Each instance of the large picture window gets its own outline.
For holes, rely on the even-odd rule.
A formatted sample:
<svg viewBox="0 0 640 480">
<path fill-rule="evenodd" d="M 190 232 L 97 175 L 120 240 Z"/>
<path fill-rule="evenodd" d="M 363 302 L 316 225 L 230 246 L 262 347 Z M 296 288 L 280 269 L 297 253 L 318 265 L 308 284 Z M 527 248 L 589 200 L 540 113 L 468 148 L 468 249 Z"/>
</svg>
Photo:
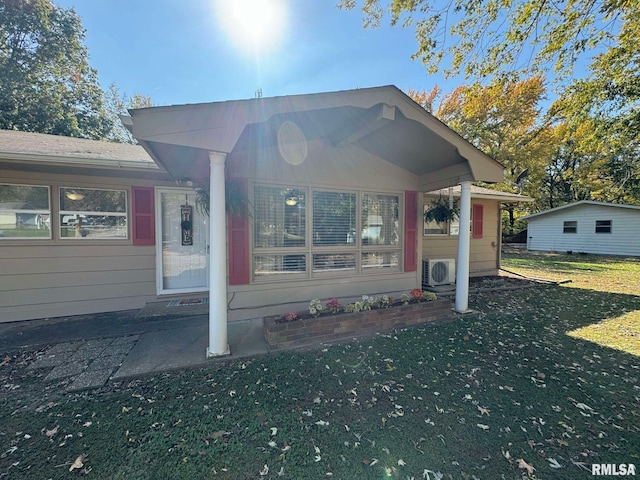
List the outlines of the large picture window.
<svg viewBox="0 0 640 480">
<path fill-rule="evenodd" d="M 124 239 L 128 238 L 127 227 L 127 205 L 126 190 L 120 190 L 62 187 L 60 191 L 60 204 L 59 219 L 60 237 L 64 239 L 70 238 L 83 239 Z"/>
<path fill-rule="evenodd" d="M 328 275 L 350 275 L 372 271 L 398 271 L 400 267 L 401 247 L 399 228 L 400 195 L 314 190 L 290 186 L 270 186 L 256 185 L 254 189 L 253 242 L 252 266 L 254 279 L 308 277 Z"/>
<path fill-rule="evenodd" d="M 23 239 L 51 239 L 50 221 L 51 213 L 49 187 L 45 186 L 6 184 L 0 184 L 0 240 Z"/>
</svg>

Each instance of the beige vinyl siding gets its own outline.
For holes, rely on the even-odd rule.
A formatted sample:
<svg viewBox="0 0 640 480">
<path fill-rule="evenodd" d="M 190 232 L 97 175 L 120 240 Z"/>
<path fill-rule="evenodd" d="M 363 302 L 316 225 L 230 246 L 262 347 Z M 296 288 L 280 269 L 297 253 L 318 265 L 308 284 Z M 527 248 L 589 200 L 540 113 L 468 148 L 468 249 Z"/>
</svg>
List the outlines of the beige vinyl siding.
<svg viewBox="0 0 640 480">
<path fill-rule="evenodd" d="M 470 276 L 498 275 L 499 249 L 499 237 L 500 233 L 498 228 L 499 202 L 490 200 L 480 200 L 472 198 L 472 204 L 483 204 L 483 237 L 478 239 L 470 238 Z M 454 259 L 457 263 L 458 235 L 425 235 L 422 241 L 422 259 Z"/>
<path fill-rule="evenodd" d="M 136 179 L 32 172 L 0 171 L 0 178 L 6 183 L 38 185 L 47 185 L 51 187 L 52 205 L 52 239 L 26 239 L 18 240 L 4 239 L 0 241 L 0 322 L 45 318 L 142 308 L 147 302 L 156 300 L 155 246 L 133 246 L 130 233 L 131 213 L 130 187 L 134 185 L 145 186 L 162 183 Z M 60 186 L 123 189 L 127 191 L 129 235 L 127 239 L 100 240 L 88 239 L 58 239 L 58 190 Z"/>
<path fill-rule="evenodd" d="M 400 246 L 404 246 L 404 191 L 418 189 L 418 177 L 409 172 L 351 145 L 335 148 L 328 141 L 310 140 L 308 144 L 308 156 L 301 165 L 289 165 L 281 159 L 277 147 L 262 149 L 258 156 L 245 155 L 241 152 L 230 155 L 226 163 L 230 174 L 249 178 L 250 190 L 256 185 L 284 185 L 288 187 L 304 187 L 309 193 L 316 189 L 328 191 L 370 193 L 399 195 L 401 206 L 399 218 Z M 325 275 L 293 281 L 282 279 L 266 282 L 256 282 L 246 285 L 232 285 L 228 287 L 229 297 L 229 320 L 236 320 L 281 313 L 290 310 L 305 311 L 311 298 L 319 298 L 324 302 L 327 298 L 336 297 L 343 303 L 348 303 L 364 295 L 406 293 L 421 284 L 419 267 L 417 271 L 411 272 L 395 271 L 386 273 L 370 272 L 366 274 L 346 276 L 342 274 L 333 275 L 329 272 Z M 251 226 L 251 249 L 253 253 L 254 234 Z M 404 260 L 401 256 L 399 260 L 401 271 Z"/>
<path fill-rule="evenodd" d="M 24 245 L 26 246 L 0 246 L 0 321 L 11 321 L 140 308 L 148 301 L 155 300 L 155 251 L 153 246 L 145 247 L 126 245 L 117 246 L 75 245 L 53 245 L 49 247 Z"/>
<path fill-rule="evenodd" d="M 322 299 L 323 305 L 329 297 L 337 297 L 343 305 L 360 299 L 362 295 L 378 295 L 387 294 L 397 298 L 403 293 L 408 293 L 411 289 L 416 288 L 416 272 L 394 274 L 372 275 L 353 277 L 339 277 L 320 279 L 312 279 L 303 281 L 228 286 L 230 297 L 228 318 L 232 321 L 257 317 L 261 316 L 281 314 L 287 311 L 307 311 L 310 300 L 314 298 Z"/>
</svg>

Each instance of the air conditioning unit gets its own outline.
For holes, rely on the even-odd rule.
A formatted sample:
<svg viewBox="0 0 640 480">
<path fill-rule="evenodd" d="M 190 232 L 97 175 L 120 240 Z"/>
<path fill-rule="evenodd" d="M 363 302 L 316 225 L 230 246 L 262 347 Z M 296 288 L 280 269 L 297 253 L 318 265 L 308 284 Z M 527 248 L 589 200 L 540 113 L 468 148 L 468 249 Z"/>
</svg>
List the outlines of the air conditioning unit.
<svg viewBox="0 0 640 480">
<path fill-rule="evenodd" d="M 423 267 L 423 284 L 426 283 L 426 285 L 431 287 L 455 283 L 455 259 L 431 259 L 424 262 Z"/>
</svg>

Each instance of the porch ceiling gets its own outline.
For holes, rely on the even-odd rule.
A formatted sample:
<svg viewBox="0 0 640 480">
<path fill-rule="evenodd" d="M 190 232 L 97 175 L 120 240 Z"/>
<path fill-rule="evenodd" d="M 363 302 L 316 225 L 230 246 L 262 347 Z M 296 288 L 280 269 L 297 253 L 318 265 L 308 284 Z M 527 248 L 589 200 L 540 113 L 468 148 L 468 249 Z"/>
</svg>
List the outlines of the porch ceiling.
<svg viewBox="0 0 640 480">
<path fill-rule="evenodd" d="M 395 87 L 379 87 L 349 91 L 168 107 L 160 107 L 132 110 L 132 133 L 158 163 L 176 179 L 203 178 L 208 171 L 208 151 L 228 153 L 254 150 L 277 146 L 277 132 L 283 122 L 290 121 L 299 127 L 307 140 L 324 139 L 337 147 L 353 145 L 396 165 L 418 176 L 423 191 L 454 185 L 462 181 L 500 182 L 503 177 L 503 167 L 498 163 L 475 148 L 423 109 Z"/>
</svg>

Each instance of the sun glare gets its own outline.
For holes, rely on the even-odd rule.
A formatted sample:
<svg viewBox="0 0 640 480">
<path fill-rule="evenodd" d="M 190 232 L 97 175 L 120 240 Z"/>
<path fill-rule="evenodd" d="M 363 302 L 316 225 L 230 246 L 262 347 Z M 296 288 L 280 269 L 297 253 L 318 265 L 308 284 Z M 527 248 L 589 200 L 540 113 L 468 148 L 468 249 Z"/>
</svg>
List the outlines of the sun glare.
<svg viewBox="0 0 640 480">
<path fill-rule="evenodd" d="M 283 0 L 219 0 L 217 4 L 218 14 L 222 27 L 231 41 L 240 49 L 251 52 L 264 52 L 275 49 L 280 42 L 285 24 L 286 11 Z"/>
</svg>

